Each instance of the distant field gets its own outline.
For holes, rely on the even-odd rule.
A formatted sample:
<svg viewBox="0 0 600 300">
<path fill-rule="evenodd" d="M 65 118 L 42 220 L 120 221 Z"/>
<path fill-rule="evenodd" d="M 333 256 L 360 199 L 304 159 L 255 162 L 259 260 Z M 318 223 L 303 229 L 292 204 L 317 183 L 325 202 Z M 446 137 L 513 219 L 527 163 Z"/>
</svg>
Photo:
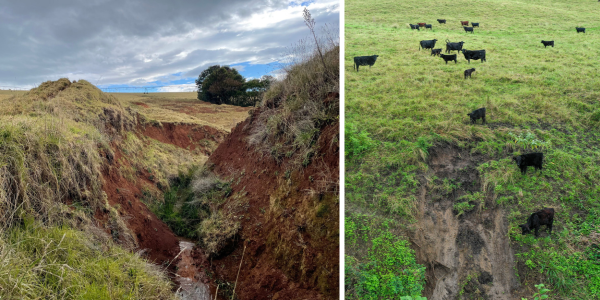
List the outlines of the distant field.
<svg viewBox="0 0 600 300">
<path fill-rule="evenodd" d="M 8 98 L 12 96 L 19 95 L 21 95 L 25 93 L 27 91 L 14 91 L 4 90 L 0 90 L 0 101 Z"/>
<path fill-rule="evenodd" d="M 138 93 L 110 93 L 122 101 L 124 105 L 133 108 L 151 120 L 155 120 L 163 122 L 168 122 L 198 124 L 216 126 L 229 132 L 236 124 L 242 121 L 248 116 L 248 111 L 252 108 L 227 105 L 217 105 L 205 102 L 199 101 L 195 92 L 173 92 L 171 93 L 152 93 L 148 94 Z"/>
<path fill-rule="evenodd" d="M 517 278 L 518 284 L 506 284 L 497 299 L 531 297 L 536 290 L 532 285 L 543 283 L 552 290 L 551 299 L 591 299 L 600 293 L 600 250 L 590 245 L 600 245 L 600 129 L 600 3 L 594 0 L 472 1 L 367 1 L 347 0 L 345 29 L 346 189 L 346 284 L 350 285 L 347 299 L 385 299 L 396 295 L 425 295 L 437 300 L 446 283 L 449 298 L 477 298 L 478 292 L 492 294 L 501 286 L 500 275 Z M 430 55 L 430 50 L 419 50 L 419 41 L 438 39 L 435 47 L 445 51 L 445 41 L 465 42 L 464 49 L 487 51 L 487 62 L 472 61 L 469 65 L 461 52 L 457 56 L 457 64 Z M 557 211 L 553 237 L 538 239 L 521 235 L 520 227 L 531 213 L 543 207 L 554 207 Z M 540 150 L 545 156 L 544 173 L 521 175 L 511 156 Z M 493 260 L 494 251 L 514 254 L 514 264 L 497 264 L 493 283 L 472 279 L 482 275 L 485 263 L 477 264 L 480 257 Z M 461 249 L 460 236 L 476 236 L 481 233 L 487 253 L 481 255 Z M 451 238 L 451 246 L 427 249 L 424 227 L 436 236 Z M 471 125 L 467 113 L 482 106 L 487 108 L 487 125 Z M 380 55 L 373 67 L 361 66 L 360 72 L 353 71 L 353 56 Z M 480 22 L 472 34 L 464 32 L 459 21 Z M 454 236 L 445 230 L 454 230 L 450 224 L 469 229 L 469 234 Z M 453 267 L 443 254 L 455 250 L 459 263 Z M 433 30 L 411 30 L 407 24 L 433 24 Z M 484 222 L 485 216 L 500 216 L 492 231 Z M 463 79 L 463 70 L 477 68 L 471 79 Z M 555 40 L 555 47 L 544 48 L 540 40 Z M 498 250 L 504 241 L 510 245 L 512 251 Z M 586 28 L 586 33 L 576 33 L 575 26 Z M 436 19 L 447 19 L 447 24 L 439 25 Z M 423 223 L 431 217 L 435 226 Z M 397 258 L 404 261 L 387 266 Z M 409 260 L 417 257 L 421 266 Z"/>
</svg>

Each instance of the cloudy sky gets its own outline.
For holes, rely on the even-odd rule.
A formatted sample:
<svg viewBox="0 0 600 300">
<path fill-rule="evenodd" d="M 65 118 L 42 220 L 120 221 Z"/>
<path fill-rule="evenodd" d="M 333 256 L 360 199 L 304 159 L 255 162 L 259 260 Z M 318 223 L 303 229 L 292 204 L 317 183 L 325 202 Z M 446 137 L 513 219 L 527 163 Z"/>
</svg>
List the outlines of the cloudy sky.
<svg viewBox="0 0 600 300">
<path fill-rule="evenodd" d="M 193 90 L 195 80 L 203 69 L 216 64 L 234 66 L 245 78 L 255 78 L 275 72 L 288 47 L 310 34 L 302 18 L 303 7 L 308 7 L 318 27 L 326 23 L 339 29 L 339 0 L 317 0 L 309 1 L 281 0 L 231 0 L 221 1 L 193 0 L 82 0 L 22 0 L 18 1 L 0 0 L 0 89 L 13 88 L 30 88 L 42 82 L 67 77 L 72 80 L 85 79 L 101 87 L 168 86 L 159 90 L 167 91 Z"/>
</svg>

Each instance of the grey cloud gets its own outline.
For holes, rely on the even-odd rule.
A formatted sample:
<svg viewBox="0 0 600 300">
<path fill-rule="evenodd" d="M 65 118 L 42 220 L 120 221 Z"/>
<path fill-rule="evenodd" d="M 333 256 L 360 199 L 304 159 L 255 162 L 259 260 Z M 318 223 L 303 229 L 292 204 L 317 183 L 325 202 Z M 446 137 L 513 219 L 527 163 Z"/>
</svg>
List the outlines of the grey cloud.
<svg viewBox="0 0 600 300">
<path fill-rule="evenodd" d="M 237 24 L 253 15 L 272 8 L 285 9 L 290 1 L 281 0 L 249 1 L 244 0 L 206 1 L 174 0 L 170 1 L 112 0 L 77 1 L 73 0 L 39 1 L 30 0 L 14 1 L 0 0 L 0 38 L 3 42 L 0 52 L 0 86 L 13 85 L 29 85 L 64 76 L 89 76 L 93 78 L 80 77 L 93 81 L 102 76 L 102 84 L 143 84 L 150 78 L 159 78 L 183 71 L 184 76 L 194 77 L 211 64 L 233 64 L 249 61 L 256 63 L 269 63 L 282 57 L 286 47 L 309 34 L 300 14 L 292 19 L 284 20 L 269 28 L 246 31 Z M 323 9 L 310 11 L 319 24 L 339 22 L 339 15 Z M 331 2 L 330 6 L 338 10 L 337 3 Z M 179 56 L 181 52 L 188 53 L 186 57 Z"/>
</svg>

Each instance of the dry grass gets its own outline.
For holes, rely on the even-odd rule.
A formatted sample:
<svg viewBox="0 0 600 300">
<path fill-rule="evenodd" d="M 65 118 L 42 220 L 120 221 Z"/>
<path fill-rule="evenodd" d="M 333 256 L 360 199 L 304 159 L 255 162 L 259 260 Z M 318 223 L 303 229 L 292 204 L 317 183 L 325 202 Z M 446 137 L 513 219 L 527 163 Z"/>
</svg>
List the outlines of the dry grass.
<svg viewBox="0 0 600 300">
<path fill-rule="evenodd" d="M 122 130 L 126 116 L 114 98 L 107 96 L 87 82 L 81 81 L 68 89 L 64 89 L 71 84 L 66 78 L 58 81 L 45 83 L 40 87 L 22 95 L 11 97 L 0 102 L 0 185 L 3 189 L 0 193 L 0 209 L 3 213 L 0 217 L 0 225 L 5 226 L 12 224 L 17 211 L 23 211 L 50 224 L 62 221 L 60 204 L 69 201 L 78 203 L 92 210 L 105 205 L 105 196 L 102 191 L 99 178 L 101 159 L 98 154 L 99 150 L 110 152 L 108 145 L 113 136 L 107 127 L 113 130 Z M 107 120 L 106 111 L 121 121 Z"/>
<path fill-rule="evenodd" d="M 244 120 L 248 115 L 250 108 L 227 105 L 216 105 L 198 100 L 196 92 L 180 92 L 178 93 L 153 93 L 149 94 L 133 93 L 110 93 L 121 101 L 123 105 L 144 116 L 147 121 L 194 124 L 206 125 L 224 130 L 228 132 L 238 123 Z"/>
<path fill-rule="evenodd" d="M 170 281 L 159 267 L 148 263 L 137 254 L 133 254 L 115 245 L 108 236 L 103 236 L 92 227 L 85 232 L 60 227 L 46 228 L 27 219 L 24 226 L 6 231 L 0 231 L 0 298 L 5 299 L 173 299 Z"/>
<path fill-rule="evenodd" d="M 261 104 L 260 113 L 253 122 L 254 127 L 249 142 L 259 150 L 272 156 L 279 161 L 286 157 L 295 157 L 292 162 L 297 165 L 308 165 L 315 150 L 314 147 L 320 135 L 320 130 L 322 126 L 338 118 L 339 102 L 336 98 L 329 102 L 325 102 L 329 94 L 339 92 L 339 47 L 332 37 L 328 36 L 319 41 L 323 54 L 322 58 L 316 50 L 316 46 L 306 41 L 301 41 L 290 50 L 290 55 L 293 59 L 285 69 L 286 77 L 281 81 L 274 83 L 265 94 Z"/>
<path fill-rule="evenodd" d="M 129 232 L 119 213 L 108 205 L 106 195 L 102 190 L 101 167 L 106 157 L 115 157 L 110 144 L 119 143 L 124 133 L 132 129 L 136 117 L 123 108 L 116 97 L 103 93 L 84 79 L 72 84 L 67 78 L 52 82 L 48 81 L 26 93 L 1 94 L 0 103 L 0 297 L 26 299 L 71 299 L 78 298 L 103 299 L 132 298 L 141 299 L 172 298 L 170 283 L 161 271 L 152 267 L 138 256 L 112 243 L 109 237 L 93 225 L 93 213 L 98 209 L 110 209 L 111 225 L 121 232 Z M 134 244 L 132 234 L 128 244 Z"/>
</svg>

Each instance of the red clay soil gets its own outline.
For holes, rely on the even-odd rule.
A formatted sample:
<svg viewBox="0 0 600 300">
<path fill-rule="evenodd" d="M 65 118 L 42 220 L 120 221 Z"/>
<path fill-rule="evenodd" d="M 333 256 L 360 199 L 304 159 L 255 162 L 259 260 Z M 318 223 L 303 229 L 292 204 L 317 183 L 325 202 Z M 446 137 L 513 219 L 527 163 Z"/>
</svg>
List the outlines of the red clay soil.
<svg viewBox="0 0 600 300">
<path fill-rule="evenodd" d="M 165 143 L 171 144 L 192 151 L 198 148 L 206 155 L 210 155 L 212 151 L 209 143 L 205 143 L 208 141 L 218 143 L 222 142 L 227 134 L 226 132 L 212 127 L 192 124 L 184 124 L 162 123 L 162 127 L 158 125 L 146 124 L 144 125 L 138 124 L 138 130 L 141 134 L 159 141 Z"/>
<path fill-rule="evenodd" d="M 172 260 L 177 254 L 179 250 L 179 246 L 177 238 L 167 225 L 159 219 L 139 200 L 142 196 L 141 189 L 145 186 L 151 188 L 156 185 L 148 179 L 150 175 L 146 174 L 142 171 L 138 173 L 137 183 L 133 183 L 124 178 L 119 172 L 120 164 L 129 164 L 126 159 L 122 159 L 122 154 L 117 147 L 112 147 L 115 154 L 111 164 L 106 164 L 102 171 L 104 181 L 103 188 L 108 197 L 108 201 L 111 206 L 116 208 L 130 230 L 134 233 L 139 249 L 148 249 L 145 253 L 150 261 L 160 265 Z M 106 227 L 109 222 L 108 212 L 97 211 L 95 215 L 97 220 Z"/>
<path fill-rule="evenodd" d="M 286 160 L 279 165 L 271 156 L 258 153 L 246 142 L 252 126 L 249 118 L 232 129 L 231 133 L 209 158 L 209 163 L 214 164 L 214 172 L 223 178 L 240 178 L 232 184 L 233 194 L 244 190 L 249 203 L 249 209 L 244 215 L 250 217 L 241 219 L 242 229 L 234 251 L 226 257 L 213 260 L 211 271 L 217 274 L 215 278 L 229 282 L 235 282 L 243 251 L 244 257 L 235 292 L 239 299 L 338 299 L 338 268 L 339 264 L 338 219 L 339 204 L 329 209 L 335 210 L 330 220 L 323 220 L 319 227 L 325 228 L 335 236 L 335 242 L 324 242 L 318 234 L 305 228 L 298 220 L 306 219 L 296 208 L 308 205 L 302 202 L 313 201 L 306 194 L 310 190 L 317 194 L 314 198 L 321 198 L 325 195 L 337 195 L 339 178 L 339 126 L 337 122 L 321 128 L 321 135 L 318 142 L 319 152 L 313 158 L 311 163 L 300 172 L 295 172 L 291 177 L 295 183 L 293 191 L 287 192 L 285 210 L 278 216 L 267 218 L 265 211 L 269 211 L 271 195 L 275 195 L 281 186 L 286 185 L 283 175 L 288 168 Z M 283 258 L 273 246 L 279 240 L 291 240 Z M 318 277 L 317 272 L 323 272 L 324 268 L 330 275 Z M 254 118 L 258 116 L 261 110 L 255 109 Z M 215 289 L 214 282 L 210 289 L 214 295 Z M 295 255 L 288 256 L 287 252 Z"/>
<path fill-rule="evenodd" d="M 132 102 L 135 104 L 141 106 L 145 108 L 149 108 L 149 105 L 146 104 L 141 102 Z"/>
</svg>

